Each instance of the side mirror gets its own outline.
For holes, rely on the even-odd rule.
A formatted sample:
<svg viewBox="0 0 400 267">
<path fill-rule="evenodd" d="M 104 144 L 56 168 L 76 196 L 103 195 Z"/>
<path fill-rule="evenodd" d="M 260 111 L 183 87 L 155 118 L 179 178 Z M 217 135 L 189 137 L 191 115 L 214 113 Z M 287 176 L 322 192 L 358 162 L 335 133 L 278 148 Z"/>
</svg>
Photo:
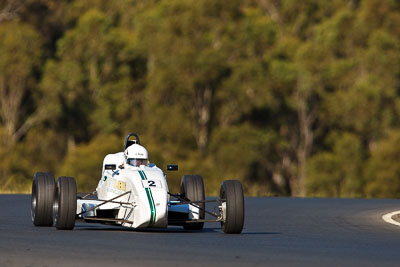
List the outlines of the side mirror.
<svg viewBox="0 0 400 267">
<path fill-rule="evenodd" d="M 178 169 L 178 165 L 176 164 L 168 164 L 167 167 L 167 171 L 177 171 Z"/>
<path fill-rule="evenodd" d="M 105 166 L 105 170 L 115 170 L 116 168 L 116 164 L 106 164 Z"/>
</svg>

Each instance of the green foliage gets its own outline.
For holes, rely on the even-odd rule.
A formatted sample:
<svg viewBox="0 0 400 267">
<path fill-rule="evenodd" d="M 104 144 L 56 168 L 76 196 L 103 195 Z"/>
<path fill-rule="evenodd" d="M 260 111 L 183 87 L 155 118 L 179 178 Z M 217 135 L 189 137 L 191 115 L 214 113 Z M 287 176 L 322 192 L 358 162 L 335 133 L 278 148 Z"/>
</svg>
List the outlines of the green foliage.
<svg viewBox="0 0 400 267">
<path fill-rule="evenodd" d="M 268 182 L 267 172 L 263 172 L 261 167 L 256 168 L 256 166 L 264 163 L 263 158 L 259 156 L 264 154 L 263 148 L 267 147 L 272 138 L 271 134 L 255 129 L 248 125 L 242 125 L 222 128 L 215 132 L 210 147 L 210 153 L 213 164 L 211 171 L 215 172 L 211 190 L 214 194 L 218 194 L 218 189 L 223 180 L 232 179 L 241 180 L 249 191 L 251 190 L 254 194 L 259 196 L 271 194 L 272 190 L 269 186 Z M 274 161 L 270 156 L 269 161 Z"/>
<path fill-rule="evenodd" d="M 34 95 L 34 92 L 30 92 L 35 86 L 35 70 L 40 65 L 41 45 L 40 37 L 33 28 L 29 25 L 24 24 L 17 21 L 1 23 L 0 25 L 0 95 L 1 99 L 0 104 L 0 118 L 2 123 L 8 132 L 10 142 L 14 142 L 20 138 L 16 134 L 24 118 L 27 114 L 29 107 L 22 103 L 25 97 L 29 97 L 29 93 Z"/>
<path fill-rule="evenodd" d="M 29 192 L 32 174 L 37 171 L 51 171 L 58 176 L 69 175 L 77 178 L 79 191 L 92 191 L 97 185 L 104 155 L 121 151 L 124 134 L 137 131 L 150 153 L 150 160 L 163 168 L 168 163 L 178 163 L 181 171 L 168 174 L 170 190 L 177 193 L 182 174 L 197 173 L 204 176 L 207 194 L 216 195 L 222 179 L 242 180 L 247 196 L 270 196 L 399 197 L 399 182 L 396 157 L 400 123 L 400 6 L 397 0 L 331 1 L 307 0 L 303 1 L 205 0 L 142 0 L 112 1 L 103 0 L 73 1 L 27 0 L 11 17 L 0 22 L 0 192 Z"/>
<path fill-rule="evenodd" d="M 63 163 L 57 173 L 58 176 L 70 176 L 75 178 L 77 183 L 78 191 L 83 192 L 92 192 L 96 187 L 98 182 L 102 175 L 101 172 L 104 156 L 110 153 L 116 153 L 115 148 L 123 146 L 122 138 L 112 135 L 99 135 L 92 139 L 91 143 L 85 144 L 81 144 L 69 150 L 65 158 Z"/>
<path fill-rule="evenodd" d="M 400 169 L 398 161 L 400 150 L 398 145 L 400 141 L 400 130 L 392 130 L 386 138 L 376 144 L 376 146 L 371 153 L 371 156 L 368 162 L 367 168 L 365 170 L 365 176 L 368 182 L 365 191 L 366 196 L 371 197 L 379 197 L 400 198 Z"/>
<path fill-rule="evenodd" d="M 362 169 L 362 161 L 363 157 L 361 147 L 361 143 L 356 135 L 348 133 L 341 134 L 334 134 L 330 137 L 332 145 L 332 152 L 323 151 L 314 155 L 310 158 L 309 170 L 307 184 L 307 195 L 311 196 L 326 197 L 359 197 L 363 196 L 363 187 L 364 185 Z"/>
</svg>

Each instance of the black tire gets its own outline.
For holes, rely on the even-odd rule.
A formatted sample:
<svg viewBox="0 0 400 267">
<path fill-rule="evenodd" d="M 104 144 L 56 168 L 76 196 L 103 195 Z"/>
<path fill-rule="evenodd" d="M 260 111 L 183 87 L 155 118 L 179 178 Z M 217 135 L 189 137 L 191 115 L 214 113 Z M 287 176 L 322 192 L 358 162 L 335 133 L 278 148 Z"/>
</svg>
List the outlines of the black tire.
<svg viewBox="0 0 400 267">
<path fill-rule="evenodd" d="M 190 201 L 205 201 L 205 193 L 203 180 L 200 175 L 184 175 L 181 180 L 180 193 L 184 195 L 184 197 Z M 200 222 L 198 223 L 187 223 L 183 225 L 185 230 L 199 230 L 203 229 L 204 222 Z M 205 219 L 205 202 L 201 203 L 195 203 L 200 207 L 199 214 L 199 219 Z"/>
<path fill-rule="evenodd" d="M 55 182 L 54 175 L 50 173 L 40 172 L 36 172 L 34 176 L 32 184 L 31 205 L 31 215 L 32 221 L 35 226 L 53 226 L 53 217 L 52 213 L 53 209 L 53 200 L 55 189 Z"/>
<path fill-rule="evenodd" d="M 221 223 L 223 232 L 229 234 L 238 234 L 242 231 L 244 223 L 244 199 L 243 190 L 242 186 L 240 182 L 236 180 L 227 180 L 222 183 L 220 190 L 220 199 L 223 201 L 220 203 L 226 203 L 226 209 L 224 217 L 226 219 Z"/>
<path fill-rule="evenodd" d="M 53 215 L 54 223 L 57 229 L 62 230 L 72 230 L 75 224 L 77 203 L 77 188 L 76 183 L 74 178 L 70 177 L 58 177 L 56 184 L 56 188 L 54 196 Z"/>
</svg>

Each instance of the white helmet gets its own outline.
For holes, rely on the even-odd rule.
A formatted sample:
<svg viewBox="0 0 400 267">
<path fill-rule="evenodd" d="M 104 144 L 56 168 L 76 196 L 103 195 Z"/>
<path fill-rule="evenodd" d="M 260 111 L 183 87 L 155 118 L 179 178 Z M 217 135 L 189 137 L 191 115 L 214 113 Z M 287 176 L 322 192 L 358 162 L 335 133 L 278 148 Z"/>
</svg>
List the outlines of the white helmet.
<svg viewBox="0 0 400 267">
<path fill-rule="evenodd" d="M 146 149 L 142 146 L 138 144 L 131 144 L 124 152 L 125 159 L 127 164 L 133 166 L 137 167 L 141 165 L 146 165 L 146 167 L 149 163 L 148 158 L 148 153 Z"/>
</svg>

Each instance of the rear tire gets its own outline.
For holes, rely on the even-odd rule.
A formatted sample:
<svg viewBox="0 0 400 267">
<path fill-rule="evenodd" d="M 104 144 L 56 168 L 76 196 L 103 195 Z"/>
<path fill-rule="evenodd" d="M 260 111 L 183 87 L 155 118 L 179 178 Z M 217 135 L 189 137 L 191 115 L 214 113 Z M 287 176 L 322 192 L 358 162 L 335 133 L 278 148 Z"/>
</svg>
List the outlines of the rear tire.
<svg viewBox="0 0 400 267">
<path fill-rule="evenodd" d="M 54 216 L 54 223 L 57 229 L 62 230 L 72 230 L 75 224 L 77 203 L 77 188 L 76 183 L 74 178 L 70 177 L 58 177 L 56 184 L 56 188 L 54 196 L 53 212 Z"/>
<path fill-rule="evenodd" d="M 240 182 L 236 180 L 227 180 L 222 183 L 220 190 L 220 199 L 225 201 L 220 204 L 225 205 L 225 214 L 223 214 L 224 220 L 225 221 L 221 222 L 223 232 L 229 234 L 238 234 L 242 231 L 244 223 L 244 199 L 243 190 L 242 186 Z"/>
<path fill-rule="evenodd" d="M 180 188 L 180 192 L 186 198 L 190 201 L 205 201 L 205 193 L 203 180 L 200 175 L 183 175 Z M 202 230 L 205 222 L 200 222 L 198 223 L 186 223 L 183 225 L 185 230 Z M 195 203 L 200 207 L 199 212 L 199 219 L 205 219 L 205 202 L 201 203 Z"/>
<path fill-rule="evenodd" d="M 36 172 L 34 176 L 32 184 L 31 205 L 31 215 L 32 221 L 35 226 L 53 226 L 53 217 L 52 213 L 53 209 L 53 200 L 55 189 L 55 179 L 53 174 L 49 173 L 41 172 Z"/>
</svg>

